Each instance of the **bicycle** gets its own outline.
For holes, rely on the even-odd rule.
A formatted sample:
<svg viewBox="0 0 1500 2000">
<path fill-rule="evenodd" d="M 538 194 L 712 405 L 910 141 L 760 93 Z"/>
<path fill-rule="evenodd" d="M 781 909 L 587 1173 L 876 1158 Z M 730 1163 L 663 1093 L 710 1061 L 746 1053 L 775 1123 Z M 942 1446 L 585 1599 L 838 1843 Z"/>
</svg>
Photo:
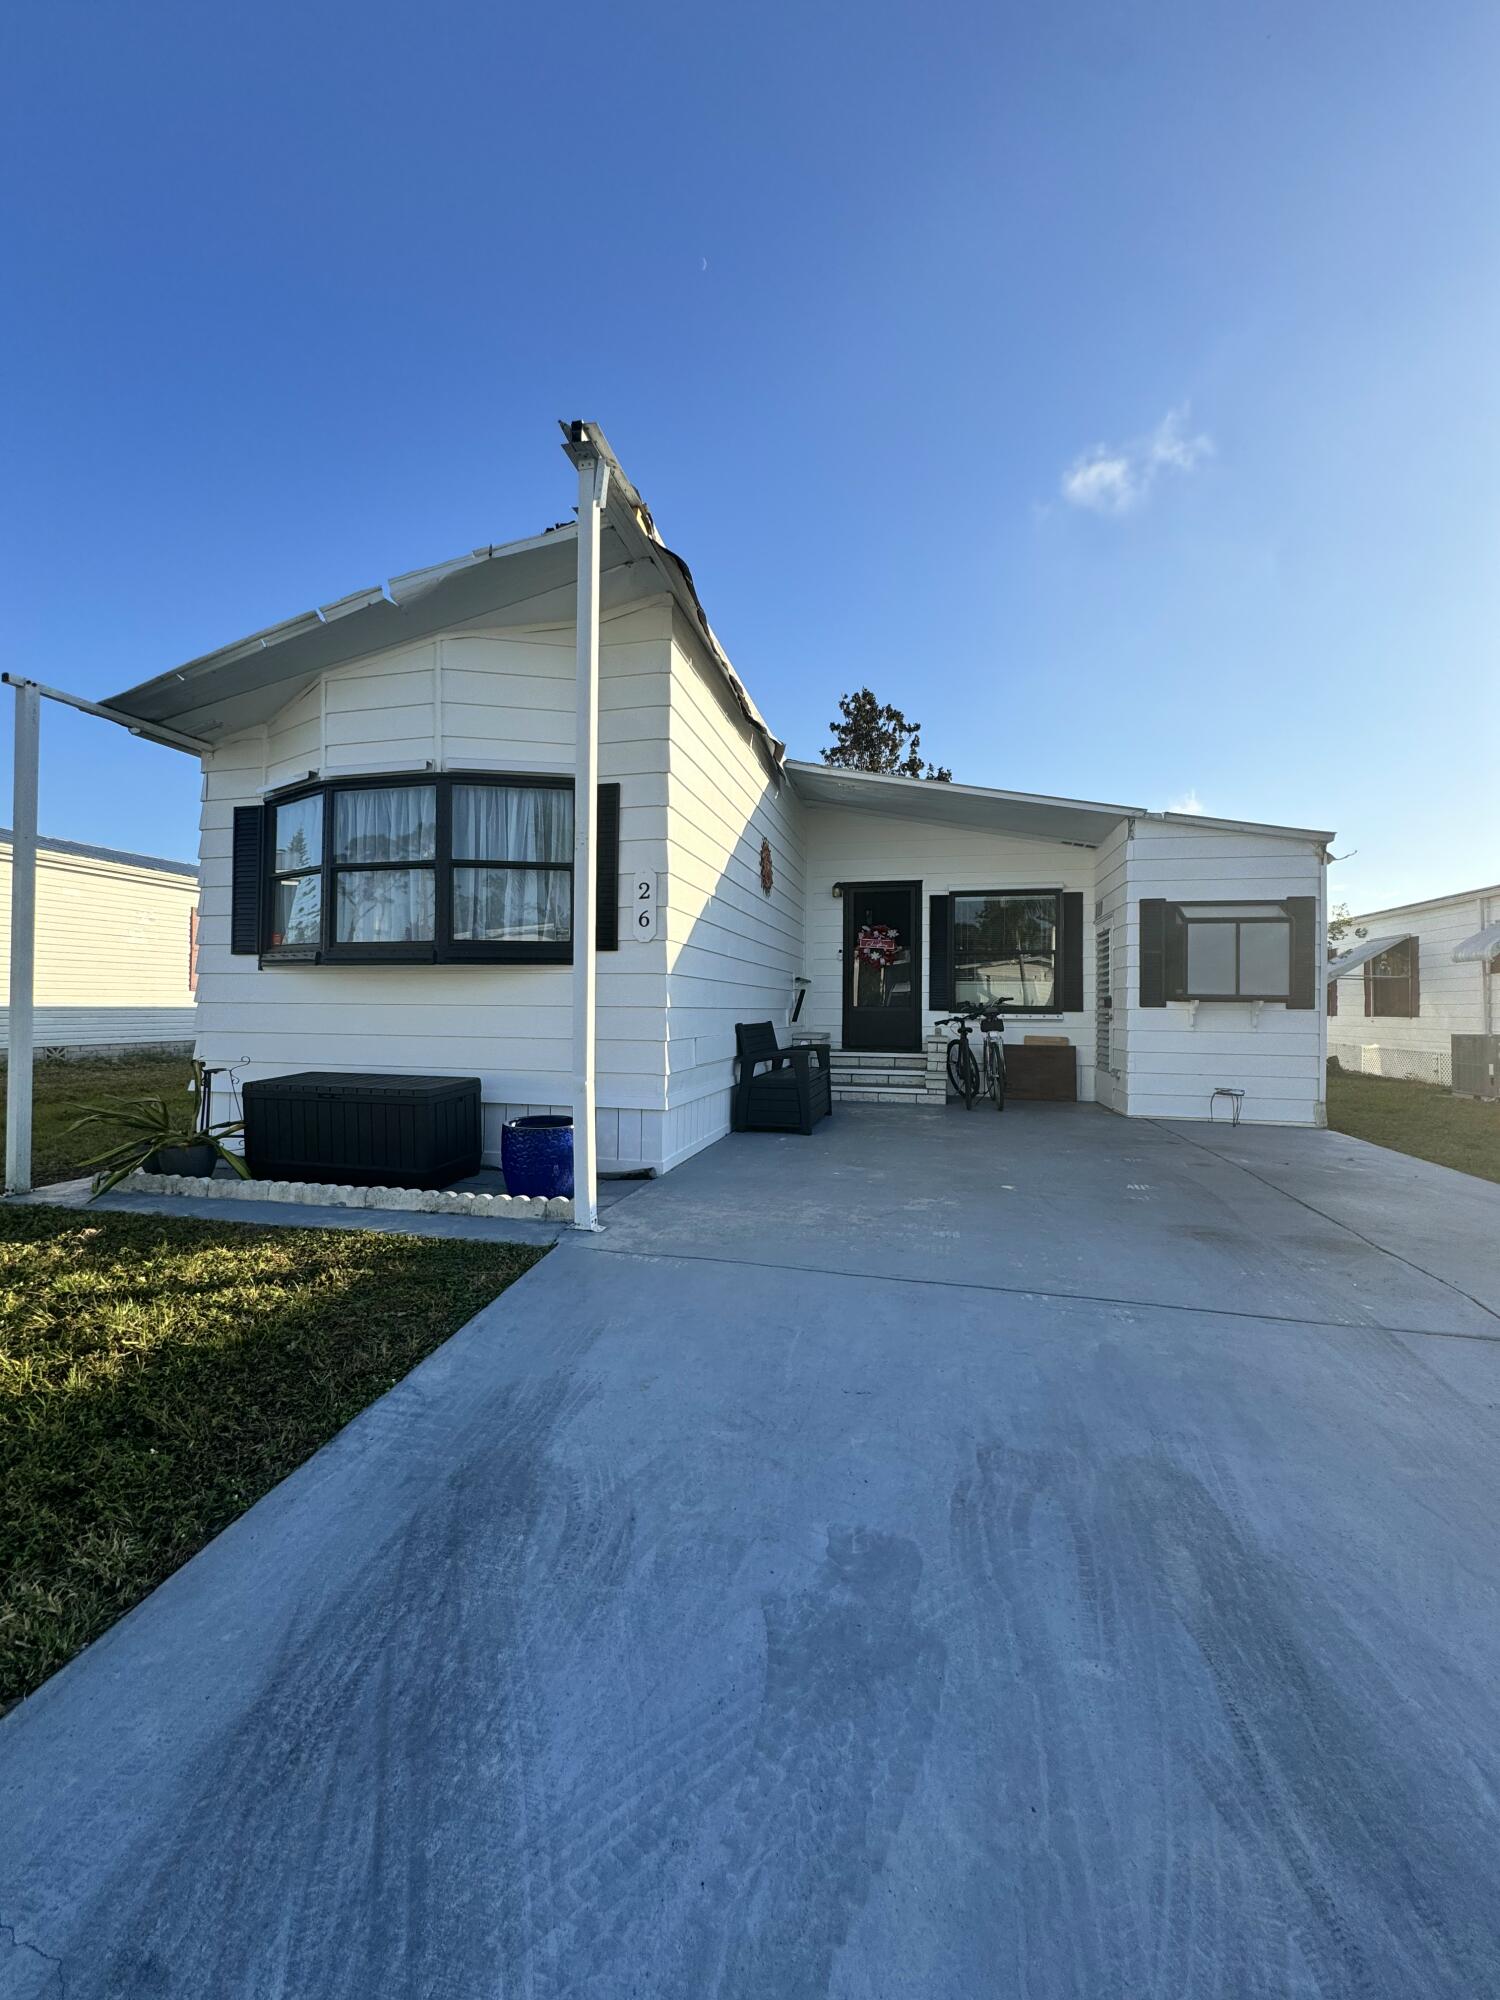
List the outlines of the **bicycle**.
<svg viewBox="0 0 1500 2000">
<path fill-rule="evenodd" d="M 969 1111 L 980 1094 L 991 1098 L 1000 1112 L 1004 1111 L 1007 1079 L 1003 1043 L 1003 1020 L 995 1009 L 977 1009 L 960 1012 L 937 1022 L 937 1027 L 956 1029 L 956 1036 L 947 1046 L 947 1072 L 950 1083 Z M 983 1050 L 982 1067 L 970 1043 L 970 1021 L 978 1022 Z"/>
</svg>

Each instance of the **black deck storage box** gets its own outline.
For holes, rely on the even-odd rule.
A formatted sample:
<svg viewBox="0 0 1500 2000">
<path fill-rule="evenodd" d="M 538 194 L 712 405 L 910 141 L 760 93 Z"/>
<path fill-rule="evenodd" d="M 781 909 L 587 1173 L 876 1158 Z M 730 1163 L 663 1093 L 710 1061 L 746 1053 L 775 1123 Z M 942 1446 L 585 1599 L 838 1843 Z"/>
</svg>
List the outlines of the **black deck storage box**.
<svg viewBox="0 0 1500 2000">
<path fill-rule="evenodd" d="M 243 1084 L 246 1159 L 255 1178 L 424 1189 L 440 1188 L 478 1172 L 483 1155 L 479 1079 L 323 1072 L 306 1072 Z"/>
</svg>

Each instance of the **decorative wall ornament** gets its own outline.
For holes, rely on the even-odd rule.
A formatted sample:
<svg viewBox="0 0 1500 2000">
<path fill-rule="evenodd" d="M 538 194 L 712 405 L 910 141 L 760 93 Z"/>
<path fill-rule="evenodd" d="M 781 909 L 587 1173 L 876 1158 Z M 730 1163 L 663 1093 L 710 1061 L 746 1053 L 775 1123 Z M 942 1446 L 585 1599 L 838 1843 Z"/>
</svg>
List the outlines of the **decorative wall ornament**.
<svg viewBox="0 0 1500 2000">
<path fill-rule="evenodd" d="M 773 890 L 774 875 L 772 851 L 768 839 L 762 838 L 759 864 L 761 885 L 764 893 L 769 896 Z"/>
</svg>

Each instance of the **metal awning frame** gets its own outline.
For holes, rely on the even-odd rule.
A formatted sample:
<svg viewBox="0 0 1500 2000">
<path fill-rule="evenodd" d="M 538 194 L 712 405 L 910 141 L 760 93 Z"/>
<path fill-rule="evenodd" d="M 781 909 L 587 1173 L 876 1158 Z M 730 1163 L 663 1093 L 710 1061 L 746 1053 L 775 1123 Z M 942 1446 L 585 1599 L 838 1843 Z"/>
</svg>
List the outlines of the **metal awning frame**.
<svg viewBox="0 0 1500 2000">
<path fill-rule="evenodd" d="M 1327 962 L 1327 981 L 1331 983 L 1362 969 L 1368 962 L 1398 945 L 1407 941 L 1416 934 L 1407 932 L 1385 935 L 1377 938 L 1363 940 L 1349 951 Z"/>
<path fill-rule="evenodd" d="M 1484 963 L 1500 955 L 1500 921 L 1489 925 L 1462 941 L 1454 949 L 1452 955 L 1453 961 L 1461 963 L 1476 962 Z"/>
</svg>

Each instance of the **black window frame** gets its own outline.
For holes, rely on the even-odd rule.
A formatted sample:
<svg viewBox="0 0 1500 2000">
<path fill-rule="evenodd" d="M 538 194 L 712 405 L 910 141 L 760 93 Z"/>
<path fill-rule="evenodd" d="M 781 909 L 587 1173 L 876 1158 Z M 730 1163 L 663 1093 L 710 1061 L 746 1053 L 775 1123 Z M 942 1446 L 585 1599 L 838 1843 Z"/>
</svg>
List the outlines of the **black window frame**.
<svg viewBox="0 0 1500 2000">
<path fill-rule="evenodd" d="M 1292 912 L 1283 900 L 1269 897 L 1260 899 L 1204 899 L 1200 902 L 1166 902 L 1165 914 L 1168 931 L 1166 957 L 1168 966 L 1180 967 L 1180 979 L 1168 983 L 1167 998 L 1204 1004 L 1253 1002 L 1288 1004 L 1293 994 L 1296 933 Z M 1194 993 L 1188 982 L 1187 928 L 1193 924 L 1233 927 L 1235 934 L 1235 988 L 1233 992 Z M 1287 929 L 1287 979 L 1284 991 L 1273 993 L 1241 990 L 1241 931 L 1244 926 L 1280 924 Z M 1253 915 L 1195 914 L 1200 911 L 1226 912 L 1237 908 Z"/>
<path fill-rule="evenodd" d="M 1050 898 L 1054 906 L 1053 999 L 1045 1004 L 1023 1007 L 1006 1002 L 1003 1009 L 1007 1017 L 1050 1017 L 1063 1015 L 1064 943 L 1064 890 L 1060 887 L 993 887 L 978 889 L 963 888 L 948 891 L 952 1005 L 956 1008 L 967 1004 L 957 997 L 957 987 L 959 978 L 957 902 L 961 899 L 997 900 Z"/>
<path fill-rule="evenodd" d="M 576 870 L 572 852 L 566 864 L 455 860 L 452 851 L 452 795 L 455 785 L 576 792 L 571 774 L 478 770 L 356 774 L 310 779 L 265 795 L 262 833 L 259 959 L 262 965 L 487 964 L 570 965 L 573 958 L 573 933 L 576 922 Z M 455 867 L 528 867 L 566 873 L 569 882 L 570 926 L 567 940 L 472 940 L 453 937 L 453 875 Z M 378 789 L 436 789 L 436 833 L 433 861 L 343 862 L 334 861 L 335 798 L 339 793 Z M 337 916 L 337 878 L 340 873 L 404 872 L 430 867 L 434 874 L 434 939 L 385 943 L 339 943 L 334 935 Z M 316 871 L 321 879 L 320 939 L 318 945 L 271 945 L 276 882 Z M 314 795 L 322 799 L 322 856 L 318 870 L 275 871 L 276 809 Z"/>
</svg>

